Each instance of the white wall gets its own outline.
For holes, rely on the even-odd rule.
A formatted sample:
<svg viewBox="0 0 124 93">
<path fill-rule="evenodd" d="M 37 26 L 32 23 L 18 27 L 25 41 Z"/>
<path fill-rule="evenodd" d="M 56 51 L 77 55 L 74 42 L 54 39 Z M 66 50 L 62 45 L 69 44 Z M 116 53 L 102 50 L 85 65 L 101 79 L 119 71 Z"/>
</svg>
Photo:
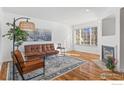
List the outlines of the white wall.
<svg viewBox="0 0 124 93">
<path fill-rule="evenodd" d="M 43 20 L 41 19 L 31 18 L 31 22 L 32 21 L 35 23 L 36 27 L 36 28 L 45 29 L 50 29 L 48 30 L 52 31 L 52 42 L 56 44 L 57 46 L 57 43 L 62 43 L 62 45 L 66 47 L 66 50 L 70 50 L 71 48 L 71 27 L 70 27 L 66 25 L 54 22 Z M 11 56 L 10 53 L 12 50 L 12 41 L 11 41 L 6 38 L 2 38 L 2 61 L 6 61 L 11 60 Z M 3 25 L 2 34 L 8 33 L 7 32 L 9 28 L 9 27 L 5 25 L 6 23 L 7 22 L 11 22 L 12 24 L 14 16 L 16 18 L 17 18 L 23 15 L 18 15 L 4 12 L 4 18 Z M 28 44 L 45 43 L 50 43 L 48 42 L 26 42 L 22 45 Z M 24 46 L 22 46 L 19 48 L 23 51 L 24 50 Z M 18 24 L 17 22 L 16 24 Z"/>
<path fill-rule="evenodd" d="M 114 46 L 118 45 L 114 42 L 116 41 L 115 35 L 111 35 L 113 36 L 106 36 L 102 37 L 102 45 L 106 45 L 107 47 L 107 45 L 110 46 Z"/>
<path fill-rule="evenodd" d="M 1 50 L 2 44 L 2 39 L 1 41 L 2 38 L 2 34 L 1 36 L 2 30 L 2 26 L 3 14 L 2 8 L 0 8 L 0 68 L 1 70 L 2 60 L 2 54 Z"/>
</svg>

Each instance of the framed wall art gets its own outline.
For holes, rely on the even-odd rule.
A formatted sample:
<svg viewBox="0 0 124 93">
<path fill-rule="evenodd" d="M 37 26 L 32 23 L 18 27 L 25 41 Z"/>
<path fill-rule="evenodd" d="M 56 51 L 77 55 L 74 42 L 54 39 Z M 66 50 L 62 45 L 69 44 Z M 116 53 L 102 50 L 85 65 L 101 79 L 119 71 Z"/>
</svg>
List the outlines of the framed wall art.
<svg viewBox="0 0 124 93">
<path fill-rule="evenodd" d="M 42 29 L 36 29 L 36 31 L 32 32 L 31 31 L 27 33 L 30 35 L 27 37 L 27 41 L 52 41 L 52 32 L 50 30 Z"/>
</svg>

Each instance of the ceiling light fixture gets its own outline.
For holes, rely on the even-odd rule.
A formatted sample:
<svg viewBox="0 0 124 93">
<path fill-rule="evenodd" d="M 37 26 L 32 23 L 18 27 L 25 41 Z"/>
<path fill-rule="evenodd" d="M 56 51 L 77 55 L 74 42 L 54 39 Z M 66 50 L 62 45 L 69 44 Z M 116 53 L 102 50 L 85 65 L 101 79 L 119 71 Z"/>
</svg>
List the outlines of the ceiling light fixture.
<svg viewBox="0 0 124 93">
<path fill-rule="evenodd" d="M 91 10 L 87 9 L 84 11 L 88 12 Z"/>
</svg>

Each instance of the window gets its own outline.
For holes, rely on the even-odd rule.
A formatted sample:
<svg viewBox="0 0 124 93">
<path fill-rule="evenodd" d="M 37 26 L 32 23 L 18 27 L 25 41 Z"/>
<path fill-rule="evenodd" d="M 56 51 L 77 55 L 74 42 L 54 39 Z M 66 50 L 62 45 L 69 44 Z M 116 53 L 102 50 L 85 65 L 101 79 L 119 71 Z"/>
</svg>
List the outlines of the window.
<svg viewBox="0 0 124 93">
<path fill-rule="evenodd" d="M 74 36 L 76 44 L 77 45 L 92 45 L 97 46 L 97 27 L 85 27 L 87 28 L 76 29 L 75 32 L 75 36 Z M 77 38 L 75 38 L 75 37 L 76 37 Z"/>
</svg>

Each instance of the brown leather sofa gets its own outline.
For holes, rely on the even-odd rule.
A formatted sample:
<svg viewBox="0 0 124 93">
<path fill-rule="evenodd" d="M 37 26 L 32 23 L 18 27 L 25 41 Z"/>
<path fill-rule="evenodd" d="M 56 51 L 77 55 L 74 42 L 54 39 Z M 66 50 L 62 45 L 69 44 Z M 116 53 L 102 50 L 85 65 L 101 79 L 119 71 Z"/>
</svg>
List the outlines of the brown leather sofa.
<svg viewBox="0 0 124 93">
<path fill-rule="evenodd" d="M 53 43 L 49 44 L 39 44 L 29 45 L 25 45 L 25 57 L 29 59 L 39 58 L 42 57 L 51 55 L 55 55 L 59 53 L 59 51 L 55 50 L 54 45 Z"/>
</svg>

